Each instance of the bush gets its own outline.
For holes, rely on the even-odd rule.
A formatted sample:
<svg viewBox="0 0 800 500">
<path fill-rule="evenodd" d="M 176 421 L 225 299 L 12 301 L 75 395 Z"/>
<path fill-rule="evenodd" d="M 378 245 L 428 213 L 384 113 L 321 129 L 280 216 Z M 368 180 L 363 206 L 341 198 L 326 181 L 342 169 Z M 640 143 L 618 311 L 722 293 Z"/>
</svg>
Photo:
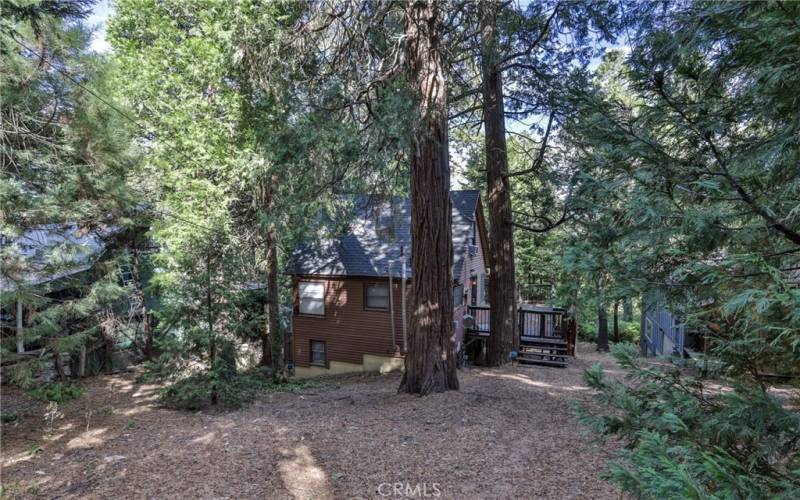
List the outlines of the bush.
<svg viewBox="0 0 800 500">
<path fill-rule="evenodd" d="M 14 412 L 10 412 L 0 411 L 0 423 L 5 424 L 13 423 L 19 421 L 19 415 Z"/>
<path fill-rule="evenodd" d="M 178 380 L 160 390 L 159 396 L 161 403 L 170 408 L 186 410 L 197 410 L 205 408 L 212 404 L 212 395 L 216 392 L 216 402 L 220 405 L 227 408 L 238 408 L 252 401 L 261 394 L 296 390 L 320 386 L 323 382 L 315 380 L 292 380 L 281 383 L 276 383 L 259 369 L 227 376 L 214 376 L 214 372 L 197 373 Z"/>
<path fill-rule="evenodd" d="M 28 394 L 35 399 L 42 401 L 54 402 L 58 404 L 62 404 L 71 400 L 78 398 L 82 392 L 81 388 L 77 385 L 72 383 L 53 382 L 35 386 L 27 390 Z"/>
<path fill-rule="evenodd" d="M 688 377 L 677 368 L 662 369 L 641 365 L 637 348 L 631 345 L 616 345 L 611 353 L 628 373 L 626 383 L 607 381 L 599 364 L 585 372 L 584 377 L 589 386 L 597 391 L 597 400 L 610 410 L 603 414 L 594 414 L 579 405 L 573 405 L 580 420 L 602 435 L 615 435 L 622 439 L 627 448 L 620 454 L 621 461 L 613 464 L 607 477 L 636 498 L 800 498 L 800 414 L 786 410 L 777 399 L 759 387 L 733 384 L 729 392 L 709 391 L 700 379 Z"/>
</svg>

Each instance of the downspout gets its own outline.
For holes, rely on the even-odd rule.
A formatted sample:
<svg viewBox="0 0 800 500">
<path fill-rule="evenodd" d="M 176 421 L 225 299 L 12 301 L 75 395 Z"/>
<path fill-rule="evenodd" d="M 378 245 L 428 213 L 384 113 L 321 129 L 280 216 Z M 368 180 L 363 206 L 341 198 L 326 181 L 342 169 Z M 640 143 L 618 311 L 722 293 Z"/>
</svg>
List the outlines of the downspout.
<svg viewBox="0 0 800 500">
<path fill-rule="evenodd" d="M 402 321 L 403 343 L 403 349 L 406 353 L 408 350 L 407 325 L 407 321 L 406 314 L 407 316 L 406 297 L 406 261 L 404 255 L 404 247 L 401 245 L 400 254 L 402 267 L 401 276 L 401 315 Z"/>
<path fill-rule="evenodd" d="M 393 289 L 392 268 L 393 261 L 390 260 L 388 265 L 389 289 L 389 309 L 390 313 L 391 333 L 392 344 L 391 348 L 393 354 L 397 345 L 396 340 L 396 336 L 394 314 Z"/>
</svg>

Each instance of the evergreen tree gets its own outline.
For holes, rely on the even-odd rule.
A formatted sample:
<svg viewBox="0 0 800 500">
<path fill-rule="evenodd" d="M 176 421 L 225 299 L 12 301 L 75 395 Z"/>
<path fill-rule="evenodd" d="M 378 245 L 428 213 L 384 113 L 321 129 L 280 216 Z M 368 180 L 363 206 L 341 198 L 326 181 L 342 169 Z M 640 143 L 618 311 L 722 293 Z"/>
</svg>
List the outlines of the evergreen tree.
<svg viewBox="0 0 800 500">
<path fill-rule="evenodd" d="M 98 340 L 106 345 L 107 353 L 120 336 L 115 309 L 128 292 L 120 284 L 119 266 L 125 259 L 125 242 L 119 237 L 135 227 L 135 197 L 129 185 L 137 160 L 129 148 L 131 124 L 116 103 L 98 97 L 109 91 L 107 59 L 88 50 L 91 33 L 81 23 L 92 3 L 85 1 L 58 1 L 33 4 L 2 2 L 3 16 L 0 26 L 0 52 L 4 61 L 0 70 L 0 99 L 2 103 L 2 180 L 0 184 L 0 224 L 4 306 L 15 302 L 27 304 L 29 324 L 23 329 L 23 338 L 17 339 L 16 351 L 30 345 L 42 348 L 41 359 L 54 359 L 62 377 L 68 367 L 61 365 L 61 353 L 75 353 Z M 41 360 L 34 358 L 17 365 L 16 379 L 30 385 Z M 86 246 L 89 240 L 108 247 L 100 263 L 97 254 Z M 3 353 L 13 349 L 3 341 Z M 105 369 L 111 369 L 107 355 Z M 24 241 L 33 235 L 35 241 Z"/>
<path fill-rule="evenodd" d="M 582 198 L 593 192 L 595 218 L 616 234 L 606 252 L 618 256 L 607 265 L 619 285 L 642 290 L 661 288 L 692 326 L 704 334 L 711 359 L 700 363 L 694 376 L 681 370 L 650 367 L 637 360 L 635 351 L 620 348 L 614 355 L 630 372 L 625 384 L 605 380 L 599 367 L 587 372 L 587 380 L 612 411 L 585 418 L 603 432 L 623 436 L 628 446 L 610 478 L 636 497 L 693 496 L 763 498 L 793 498 L 800 492 L 800 417 L 769 392 L 763 373 L 796 373 L 800 362 L 798 318 L 797 257 L 800 229 L 796 194 L 800 185 L 797 94 L 800 9 L 795 4 L 746 2 L 732 3 L 694 2 L 660 9 L 640 4 L 629 56 L 615 64 L 614 85 L 598 85 L 579 97 L 581 111 L 568 128 L 586 173 L 580 179 Z M 721 393 L 705 382 L 707 377 L 720 375 L 732 391 Z M 573 249 L 593 256 L 591 248 Z"/>
</svg>

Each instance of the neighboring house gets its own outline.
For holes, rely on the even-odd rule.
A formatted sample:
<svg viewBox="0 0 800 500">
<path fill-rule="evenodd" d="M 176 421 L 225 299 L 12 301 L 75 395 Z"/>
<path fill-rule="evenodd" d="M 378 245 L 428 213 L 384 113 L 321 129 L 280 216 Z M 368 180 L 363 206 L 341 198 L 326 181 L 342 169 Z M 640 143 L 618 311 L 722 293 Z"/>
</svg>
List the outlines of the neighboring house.
<svg viewBox="0 0 800 500">
<path fill-rule="evenodd" d="M 676 303 L 668 298 L 667 288 L 659 288 L 651 291 L 643 296 L 642 301 L 641 328 L 640 346 L 642 354 L 646 356 L 665 356 L 694 357 L 699 354 L 707 351 L 709 345 L 704 335 L 697 326 L 686 322 L 682 315 L 676 312 L 685 309 L 686 303 Z M 800 271 L 794 270 L 782 273 L 786 283 L 795 286 L 800 286 Z M 708 299 L 693 305 L 704 307 L 714 305 L 714 299 Z"/>
<path fill-rule="evenodd" d="M 663 291 L 656 291 L 647 295 L 642 302 L 641 327 L 641 347 L 643 355 L 648 356 L 677 355 L 682 351 L 681 346 L 684 336 L 683 327 L 675 315 L 666 308 Z"/>
<path fill-rule="evenodd" d="M 293 362 L 296 375 L 301 377 L 332 373 L 371 371 L 389 371 L 402 368 L 403 356 L 407 347 L 407 334 L 403 320 L 403 276 L 405 267 L 406 317 L 410 314 L 409 282 L 412 278 L 411 267 L 410 200 L 406 199 L 371 205 L 360 199 L 355 202 L 353 218 L 349 233 L 332 240 L 300 245 L 291 256 L 287 269 L 293 280 L 294 306 L 291 337 L 287 345 L 287 358 Z M 454 255 L 454 331 L 457 344 L 463 339 L 462 318 L 469 304 L 482 305 L 487 303 L 487 274 L 488 262 L 485 252 L 487 237 L 479 193 L 475 190 L 451 192 L 452 208 L 452 231 Z"/>
<path fill-rule="evenodd" d="M 73 223 L 43 225 L 26 231 L 18 237 L 0 235 L 0 255 L 2 262 L 0 277 L 0 336 L 6 349 L 17 354 L 4 356 L 3 367 L 31 355 L 38 355 L 42 347 L 39 342 L 26 339 L 25 331 L 32 326 L 38 313 L 47 306 L 47 299 L 56 302 L 80 297 L 87 281 L 94 279 L 97 272 L 96 264 L 106 258 L 111 248 L 130 247 L 132 241 L 144 232 L 145 228 L 138 227 L 126 230 L 116 227 L 104 227 L 86 230 Z M 139 313 L 144 310 L 144 294 L 141 284 L 132 277 L 130 266 L 122 272 L 121 283 L 131 289 L 130 297 L 121 305 L 137 313 L 130 318 L 138 327 L 142 319 Z M 38 297 L 31 303 L 26 303 L 25 297 Z M 62 325 L 64 336 L 68 333 L 69 326 Z"/>
<path fill-rule="evenodd" d="M 640 341 L 642 354 L 646 356 L 674 356 L 683 357 L 689 354 L 689 350 L 698 349 L 700 341 L 696 332 L 687 330 L 687 325 L 680 315 L 676 313 L 676 306 L 668 303 L 667 295 L 663 289 L 657 289 L 646 294 L 642 301 L 641 328 L 641 337 Z"/>
</svg>

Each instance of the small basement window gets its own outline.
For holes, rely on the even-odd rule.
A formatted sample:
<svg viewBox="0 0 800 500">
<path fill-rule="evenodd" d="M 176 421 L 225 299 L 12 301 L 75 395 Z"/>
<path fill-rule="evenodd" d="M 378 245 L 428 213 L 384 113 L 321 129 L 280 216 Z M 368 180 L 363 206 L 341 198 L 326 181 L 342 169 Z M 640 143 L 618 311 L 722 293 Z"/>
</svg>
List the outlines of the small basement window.
<svg viewBox="0 0 800 500">
<path fill-rule="evenodd" d="M 389 310 L 389 293 L 388 284 L 365 284 L 365 307 L 368 309 L 372 309 Z"/>
<path fill-rule="evenodd" d="M 318 282 L 299 282 L 299 313 L 302 314 L 324 316 L 325 312 L 324 297 L 324 283 Z"/>
<path fill-rule="evenodd" d="M 324 341 L 320 341 L 310 340 L 310 359 L 309 361 L 311 365 L 323 366 L 327 366 L 326 359 L 326 346 Z"/>
</svg>

